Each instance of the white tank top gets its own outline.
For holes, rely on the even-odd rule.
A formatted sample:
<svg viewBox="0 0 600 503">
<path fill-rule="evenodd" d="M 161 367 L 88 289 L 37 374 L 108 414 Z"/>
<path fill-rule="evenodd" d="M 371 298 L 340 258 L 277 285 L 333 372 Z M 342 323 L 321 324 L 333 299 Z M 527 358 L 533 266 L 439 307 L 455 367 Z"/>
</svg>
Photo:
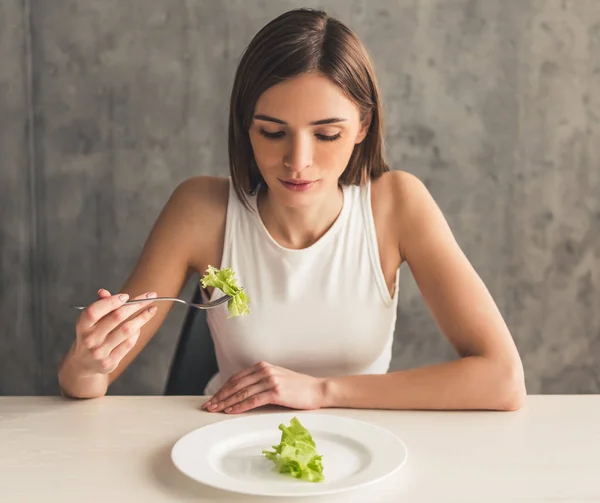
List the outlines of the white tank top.
<svg viewBox="0 0 600 503">
<path fill-rule="evenodd" d="M 343 207 L 336 221 L 317 242 L 304 249 L 288 249 L 278 244 L 269 233 L 258 214 L 255 195 L 249 199 L 253 212 L 246 209 L 237 198 L 230 179 L 225 234 L 221 268 L 232 267 L 239 285 L 243 286 L 250 299 L 250 315 L 228 318 L 226 305 L 207 311 L 207 319 L 214 342 L 219 371 L 208 383 L 204 393 L 211 395 L 232 375 L 262 360 L 297 372 L 320 377 L 356 374 L 379 374 L 388 372 L 397 312 L 399 270 L 396 275 L 396 286 L 391 297 L 382 272 L 370 200 L 370 181 L 362 186 L 343 186 Z M 214 289 L 211 299 L 219 296 L 220 292 Z"/>
</svg>

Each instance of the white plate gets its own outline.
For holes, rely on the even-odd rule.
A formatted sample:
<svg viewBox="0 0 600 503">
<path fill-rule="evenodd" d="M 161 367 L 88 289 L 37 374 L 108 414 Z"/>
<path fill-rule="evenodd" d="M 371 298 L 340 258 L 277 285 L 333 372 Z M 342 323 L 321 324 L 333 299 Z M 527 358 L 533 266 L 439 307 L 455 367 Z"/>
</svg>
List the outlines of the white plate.
<svg viewBox="0 0 600 503">
<path fill-rule="evenodd" d="M 407 449 L 403 442 L 390 431 L 370 423 L 340 416 L 295 412 L 253 415 L 224 420 L 195 430 L 180 438 L 173 447 L 171 455 L 175 466 L 182 472 L 193 479 L 210 486 L 240 493 L 269 496 L 298 496 L 321 495 L 345 491 L 376 482 L 392 474 L 403 465 L 407 457 Z M 273 463 L 262 455 L 262 449 L 272 450 L 272 446 L 280 443 L 281 431 L 277 427 L 283 422 L 287 426 L 294 415 L 309 430 L 316 444 L 317 451 L 322 457 L 324 482 L 308 482 L 275 472 Z"/>
</svg>

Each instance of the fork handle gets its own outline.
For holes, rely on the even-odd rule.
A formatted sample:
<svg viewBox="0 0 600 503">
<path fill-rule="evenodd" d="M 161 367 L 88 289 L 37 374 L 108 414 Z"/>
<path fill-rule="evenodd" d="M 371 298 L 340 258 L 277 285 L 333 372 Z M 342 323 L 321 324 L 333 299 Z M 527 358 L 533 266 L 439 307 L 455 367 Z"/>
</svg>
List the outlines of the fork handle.
<svg viewBox="0 0 600 503">
<path fill-rule="evenodd" d="M 156 298 L 142 299 L 135 299 L 129 300 L 123 304 L 130 304 L 144 302 L 165 301 L 171 301 L 178 302 L 183 304 L 187 304 L 189 303 L 179 298 L 165 297 L 154 297 Z"/>
<path fill-rule="evenodd" d="M 134 299 L 126 301 L 123 305 L 130 304 L 145 302 L 165 301 L 169 301 L 178 302 L 188 306 L 189 303 L 181 299 L 169 297 L 155 297 L 157 298 L 138 299 Z M 76 306 L 72 305 L 71 307 L 78 310 L 83 310 L 90 306 Z"/>
</svg>

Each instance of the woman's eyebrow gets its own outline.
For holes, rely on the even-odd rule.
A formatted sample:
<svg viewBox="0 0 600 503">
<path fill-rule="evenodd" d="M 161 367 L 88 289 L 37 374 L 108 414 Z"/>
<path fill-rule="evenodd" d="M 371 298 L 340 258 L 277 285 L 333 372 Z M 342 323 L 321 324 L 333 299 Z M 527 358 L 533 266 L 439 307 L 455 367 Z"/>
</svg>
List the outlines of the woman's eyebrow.
<svg viewBox="0 0 600 503">
<path fill-rule="evenodd" d="M 324 125 L 337 123 L 346 121 L 348 119 L 334 117 L 332 118 L 323 119 L 311 122 L 310 125 Z M 254 115 L 254 119 L 259 120 L 276 123 L 284 125 L 289 125 L 284 121 L 267 115 L 261 114 Z"/>
</svg>

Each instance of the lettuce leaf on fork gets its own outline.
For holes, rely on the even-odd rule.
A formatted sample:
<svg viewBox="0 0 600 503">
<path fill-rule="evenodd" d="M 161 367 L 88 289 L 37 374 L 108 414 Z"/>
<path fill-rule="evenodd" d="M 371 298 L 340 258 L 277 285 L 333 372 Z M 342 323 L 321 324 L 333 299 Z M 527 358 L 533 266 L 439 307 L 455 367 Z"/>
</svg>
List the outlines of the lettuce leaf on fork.
<svg viewBox="0 0 600 503">
<path fill-rule="evenodd" d="M 283 424 L 278 425 L 282 433 L 280 444 L 273 446 L 274 451 L 264 450 L 262 452 L 266 458 L 274 462 L 279 473 L 288 474 L 295 478 L 312 482 L 320 482 L 325 479 L 323 472 L 322 456 L 318 454 L 315 443 L 309 431 L 305 429 L 297 418 L 293 417 L 290 421 L 290 425 L 287 427 Z"/>
<path fill-rule="evenodd" d="M 249 299 L 247 295 L 237 284 L 233 270 L 231 268 L 217 269 L 209 265 L 205 274 L 200 280 L 203 288 L 211 286 L 220 290 L 225 294 L 232 297 L 228 302 L 229 317 L 240 316 L 244 316 L 250 314 L 249 303 Z"/>
</svg>

